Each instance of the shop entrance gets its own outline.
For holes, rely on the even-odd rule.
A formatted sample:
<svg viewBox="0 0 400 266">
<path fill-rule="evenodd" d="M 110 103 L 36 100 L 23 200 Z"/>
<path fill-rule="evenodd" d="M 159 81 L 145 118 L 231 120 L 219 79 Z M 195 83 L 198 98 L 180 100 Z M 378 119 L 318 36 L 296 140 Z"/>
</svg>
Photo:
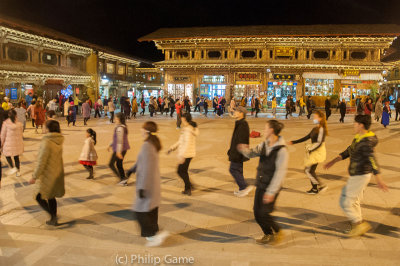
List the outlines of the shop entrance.
<svg viewBox="0 0 400 266">
<path fill-rule="evenodd" d="M 184 97 L 189 96 L 189 99 L 192 100 L 193 96 L 193 84 L 168 84 L 168 95 L 173 96 L 175 100 L 176 99 L 181 99 Z"/>
<path fill-rule="evenodd" d="M 234 88 L 234 98 L 238 101 L 240 101 L 244 96 L 247 100 L 247 105 L 250 106 L 251 104 L 251 100 L 253 96 L 258 97 L 260 96 L 261 89 L 261 85 L 259 84 L 236 84 Z"/>
<path fill-rule="evenodd" d="M 268 82 L 268 92 L 267 100 L 271 102 L 273 97 L 276 97 L 277 106 L 284 107 L 288 96 L 293 96 L 294 99 L 296 99 L 296 96 L 297 82 L 287 81 L 271 81 L 273 82 Z"/>
</svg>

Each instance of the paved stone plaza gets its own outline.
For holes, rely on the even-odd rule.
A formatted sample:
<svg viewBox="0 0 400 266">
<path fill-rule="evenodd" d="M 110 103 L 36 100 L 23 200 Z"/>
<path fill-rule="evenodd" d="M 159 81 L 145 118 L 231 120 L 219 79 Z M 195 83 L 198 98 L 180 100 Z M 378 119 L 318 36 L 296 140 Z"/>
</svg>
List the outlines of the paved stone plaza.
<svg viewBox="0 0 400 266">
<path fill-rule="evenodd" d="M 197 143 L 198 156 L 193 159 L 190 169 L 191 178 L 197 188 L 191 197 L 181 195 L 183 184 L 177 175 L 175 154 L 166 155 L 167 148 L 177 140 L 179 132 L 175 127 L 175 120 L 157 115 L 154 119 L 159 125 L 163 149 L 160 154 L 162 182 L 162 202 L 159 221 L 160 227 L 171 232 L 171 236 L 161 248 L 145 248 L 143 239 L 139 235 L 139 228 L 130 211 L 135 194 L 135 176 L 131 177 L 129 187 L 116 186 L 117 181 L 107 166 L 110 155 L 107 151 L 114 127 L 103 118 L 99 120 L 91 119 L 88 124 L 98 132 L 97 150 L 99 157 L 95 180 L 86 180 L 87 173 L 78 162 L 85 135 L 82 121 L 78 121 L 78 127 L 67 127 L 63 121 L 62 129 L 65 136 L 64 153 L 64 162 L 66 174 L 66 195 L 58 201 L 61 226 L 54 230 L 43 224 L 49 218 L 33 199 L 34 186 L 28 183 L 34 166 L 41 135 L 34 134 L 29 124 L 25 136 L 25 152 L 22 158 L 22 177 L 4 176 L 0 193 L 0 265 L 115 265 L 128 259 L 128 265 L 135 265 L 136 261 L 130 262 L 131 255 L 141 256 L 151 263 L 167 255 L 194 258 L 194 265 L 280 265 L 284 264 L 303 265 L 400 265 L 400 186 L 399 143 L 400 123 L 393 123 L 386 129 L 376 122 L 371 129 L 380 137 L 377 153 L 383 176 L 391 190 L 387 193 L 381 192 L 372 181 L 367 189 L 362 207 L 365 218 L 372 224 L 373 230 L 364 237 L 349 239 L 341 232 L 349 226 L 338 204 L 341 189 L 346 182 L 348 161 L 339 163 L 328 172 L 319 167 L 316 171 L 330 187 L 324 194 L 311 196 L 304 193 L 311 186 L 302 169 L 304 144 L 289 147 L 290 155 L 289 171 L 274 214 L 285 231 L 284 243 L 273 247 L 256 245 L 253 239 L 261 236 L 262 232 L 254 220 L 252 209 L 254 192 L 246 198 L 235 198 L 232 191 L 237 188 L 228 171 L 228 162 L 226 154 L 234 124 L 233 118 L 194 118 L 199 123 L 200 133 Z M 338 124 L 339 117 L 335 113 L 329 121 L 329 136 L 327 140 L 328 158 L 332 158 L 344 149 L 352 140 L 352 116 L 347 116 L 345 124 Z M 142 141 L 139 129 L 147 117 L 129 121 L 129 138 L 132 148 L 128 153 L 125 162 L 125 169 L 133 165 Z M 285 122 L 283 136 L 288 140 L 304 136 L 312 128 L 312 121 L 304 118 L 293 118 Z M 258 159 L 245 163 L 245 177 L 253 184 Z M 266 116 L 249 119 L 251 130 L 263 131 Z M 259 143 L 263 138 L 251 139 L 252 145 Z"/>
</svg>

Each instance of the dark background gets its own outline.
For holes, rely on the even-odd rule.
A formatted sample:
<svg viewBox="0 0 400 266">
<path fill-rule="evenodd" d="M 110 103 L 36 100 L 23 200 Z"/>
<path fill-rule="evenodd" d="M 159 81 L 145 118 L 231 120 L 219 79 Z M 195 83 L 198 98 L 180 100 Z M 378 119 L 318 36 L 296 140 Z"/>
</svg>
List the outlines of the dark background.
<svg viewBox="0 0 400 266">
<path fill-rule="evenodd" d="M 155 47 L 153 43 L 147 42 L 139 43 L 136 39 L 161 27 L 219 26 L 281 24 L 279 25 L 326 24 L 356 24 L 391 23 L 400 24 L 400 0 L 390 0 L 329 0 L 267 1 L 258 1 L 244 0 L 240 1 L 194 0 L 96 0 L 0 0 L 0 14 L 46 26 L 92 43 L 103 45 L 128 54 L 156 61 L 164 59 L 162 55 Z"/>
</svg>

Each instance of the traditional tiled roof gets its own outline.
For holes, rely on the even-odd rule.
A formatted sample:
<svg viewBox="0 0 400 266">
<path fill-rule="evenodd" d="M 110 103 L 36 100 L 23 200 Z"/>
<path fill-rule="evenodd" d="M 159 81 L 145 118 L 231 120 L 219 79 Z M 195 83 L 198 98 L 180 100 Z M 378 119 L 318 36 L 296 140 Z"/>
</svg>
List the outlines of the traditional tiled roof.
<svg viewBox="0 0 400 266">
<path fill-rule="evenodd" d="M 399 62 L 400 60 L 400 50 L 398 49 L 393 49 L 393 51 L 387 55 L 383 58 L 382 57 L 382 62 Z"/>
<path fill-rule="evenodd" d="M 32 73 L 54 74 L 57 75 L 68 75 L 83 76 L 87 76 L 88 74 L 86 72 L 78 70 L 79 69 L 60 66 L 56 66 L 41 64 L 29 64 L 10 61 L 3 61 L 0 65 L 0 70 L 23 72 Z"/>
<path fill-rule="evenodd" d="M 325 36 L 400 36 L 400 26 L 393 24 L 342 24 L 336 25 L 330 24 L 328 25 L 276 25 L 254 26 L 241 26 L 219 27 L 202 27 L 180 28 L 160 28 L 154 32 L 140 38 L 139 41 L 167 40 L 205 38 L 218 38 L 241 37 L 292 37 L 299 36 L 310 37 Z"/>
<path fill-rule="evenodd" d="M 36 35 L 47 38 L 68 43 L 82 46 L 90 48 L 94 50 L 115 55 L 118 56 L 123 57 L 140 62 L 152 63 L 148 60 L 147 60 L 131 56 L 121 52 L 113 50 L 112 48 L 102 46 L 88 42 L 66 34 L 60 32 L 53 29 L 32 23 L 18 19 L 7 17 L 1 14 L 0 19 L 0 26 L 2 26 L 23 32 Z"/>
</svg>

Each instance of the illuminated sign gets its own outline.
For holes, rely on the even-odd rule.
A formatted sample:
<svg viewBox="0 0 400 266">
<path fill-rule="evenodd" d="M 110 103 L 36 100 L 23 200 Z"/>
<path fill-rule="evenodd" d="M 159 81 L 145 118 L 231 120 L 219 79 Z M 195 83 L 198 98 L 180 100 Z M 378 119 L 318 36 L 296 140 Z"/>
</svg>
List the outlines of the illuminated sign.
<svg viewBox="0 0 400 266">
<path fill-rule="evenodd" d="M 273 77 L 276 80 L 294 80 L 295 78 L 295 74 L 274 74 Z"/>
<path fill-rule="evenodd" d="M 360 71 L 355 69 L 353 70 L 343 70 L 343 76 L 360 76 Z"/>
<path fill-rule="evenodd" d="M 259 81 L 261 78 L 259 73 L 237 73 L 236 76 L 236 80 L 239 81 Z"/>
<path fill-rule="evenodd" d="M 295 54 L 295 48 L 293 47 L 275 47 L 274 50 L 275 56 L 294 56 Z"/>
<path fill-rule="evenodd" d="M 73 94 L 72 87 L 71 85 L 68 85 L 67 88 L 63 89 L 62 91 L 61 89 L 61 94 L 66 98 L 68 98 Z"/>
</svg>

